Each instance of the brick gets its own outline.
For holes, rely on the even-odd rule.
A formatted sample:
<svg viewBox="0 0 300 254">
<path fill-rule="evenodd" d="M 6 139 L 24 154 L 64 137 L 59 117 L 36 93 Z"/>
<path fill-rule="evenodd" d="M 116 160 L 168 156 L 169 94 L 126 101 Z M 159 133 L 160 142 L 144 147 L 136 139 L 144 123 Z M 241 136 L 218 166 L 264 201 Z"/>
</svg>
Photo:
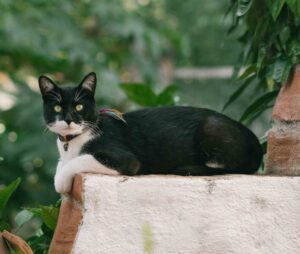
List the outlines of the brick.
<svg viewBox="0 0 300 254">
<path fill-rule="evenodd" d="M 281 131 L 277 129 L 270 131 L 268 138 L 268 143 L 266 165 L 266 170 L 267 174 L 286 175 L 294 175 L 292 176 L 300 175 L 300 132 L 290 129 L 286 129 L 285 131 Z"/>
<path fill-rule="evenodd" d="M 71 253 L 78 229 L 82 219 L 82 210 L 80 204 L 73 200 L 68 198 L 64 198 L 61 206 L 59 215 L 58 222 L 49 250 L 49 254 L 67 254 Z"/>
<path fill-rule="evenodd" d="M 21 238 L 20 237 L 13 234 L 7 231 L 3 231 L 2 235 L 13 247 L 18 253 L 29 254 L 33 254 L 33 252 L 29 245 Z"/>
<path fill-rule="evenodd" d="M 72 189 L 70 193 L 69 193 L 71 197 L 72 198 L 81 203 L 83 202 L 82 192 L 83 190 L 83 177 L 84 176 L 77 174 L 74 179 Z"/>
<path fill-rule="evenodd" d="M 275 105 L 273 109 L 272 117 L 274 120 L 285 121 L 300 121 L 300 69 L 300 65 L 296 67 L 294 74 L 291 81 L 283 86 L 277 98 Z"/>
</svg>

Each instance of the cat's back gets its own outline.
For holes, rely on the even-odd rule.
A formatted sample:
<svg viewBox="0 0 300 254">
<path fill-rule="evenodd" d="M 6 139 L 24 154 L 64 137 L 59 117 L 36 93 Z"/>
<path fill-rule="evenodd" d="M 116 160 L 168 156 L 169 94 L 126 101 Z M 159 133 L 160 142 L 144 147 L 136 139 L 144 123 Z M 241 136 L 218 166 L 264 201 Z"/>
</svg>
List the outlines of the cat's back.
<svg viewBox="0 0 300 254">
<path fill-rule="evenodd" d="M 116 119 L 104 117 L 103 121 L 101 121 L 103 124 L 100 129 L 104 128 L 106 132 L 116 133 L 116 131 L 135 138 L 143 138 L 147 139 L 152 138 L 161 138 L 166 134 L 169 138 L 173 136 L 178 139 L 180 136 L 192 138 L 195 131 L 200 129 L 205 133 L 209 131 L 226 133 L 233 136 L 239 134 L 242 136 L 249 135 L 254 136 L 254 134 L 247 128 L 240 123 L 220 113 L 209 109 L 184 106 L 170 106 L 168 107 L 162 107 L 148 108 L 125 113 L 123 116 L 126 122 L 126 124 L 120 121 L 114 120 Z"/>
<path fill-rule="evenodd" d="M 127 124 L 123 129 L 129 143 L 132 144 L 142 142 L 150 146 L 154 144 L 160 146 L 156 149 L 166 149 L 165 145 L 171 149 L 176 148 L 182 150 L 188 150 L 193 145 L 195 136 L 199 126 L 206 122 L 211 118 L 216 119 L 222 123 L 222 118 L 228 118 L 214 111 L 208 109 L 189 107 L 178 106 L 176 107 L 163 107 L 149 108 L 135 111 L 123 114 Z"/>
<path fill-rule="evenodd" d="M 205 125 L 208 129 L 212 125 L 221 127 L 224 126 L 233 126 L 243 132 L 244 131 L 248 132 L 248 129 L 238 122 L 222 114 L 210 109 L 184 106 L 172 106 L 168 107 L 160 107 L 143 109 L 126 113 L 125 112 L 124 117 L 128 124 L 129 129 L 131 128 L 135 129 L 148 130 L 148 128 L 154 132 L 162 133 L 160 132 L 178 131 L 175 135 L 187 132 L 191 133 L 199 127 L 199 125 Z"/>
<path fill-rule="evenodd" d="M 214 116 L 218 117 L 219 114 L 216 112 L 208 109 L 183 106 L 170 106 L 168 107 L 162 107 L 148 108 L 134 111 L 124 114 L 124 118 L 129 124 L 134 123 L 145 124 L 145 125 L 158 123 L 159 125 L 163 123 L 167 125 L 171 123 L 178 123 L 176 124 L 198 121 L 202 119 L 206 118 L 210 116 Z"/>
</svg>

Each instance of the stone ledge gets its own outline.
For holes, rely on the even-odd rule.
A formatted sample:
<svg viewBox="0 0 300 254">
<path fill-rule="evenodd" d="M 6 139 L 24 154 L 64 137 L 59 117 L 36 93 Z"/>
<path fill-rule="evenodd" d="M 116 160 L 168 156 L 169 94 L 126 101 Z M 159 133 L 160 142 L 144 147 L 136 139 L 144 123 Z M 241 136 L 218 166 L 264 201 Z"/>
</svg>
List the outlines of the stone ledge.
<svg viewBox="0 0 300 254">
<path fill-rule="evenodd" d="M 81 191 L 82 209 L 77 222 L 67 219 L 73 216 L 69 214 L 62 215 L 67 211 L 61 211 L 58 228 L 67 233 L 72 224 L 76 229 L 66 249 L 61 248 L 54 250 L 58 240 L 56 231 L 52 244 L 52 253 L 62 254 L 71 252 L 76 254 L 83 253 L 97 253 L 120 254 L 127 253 L 180 254 L 204 253 L 208 254 L 221 253 L 241 254 L 239 253 L 294 254 L 299 253 L 300 245 L 300 177 L 257 176 L 235 175 L 208 177 L 197 177 L 163 176 L 159 175 L 131 177 L 84 174 L 76 177 L 81 179 L 76 181 L 73 191 Z M 66 199 L 71 201 L 74 206 L 78 205 L 78 200 Z"/>
</svg>

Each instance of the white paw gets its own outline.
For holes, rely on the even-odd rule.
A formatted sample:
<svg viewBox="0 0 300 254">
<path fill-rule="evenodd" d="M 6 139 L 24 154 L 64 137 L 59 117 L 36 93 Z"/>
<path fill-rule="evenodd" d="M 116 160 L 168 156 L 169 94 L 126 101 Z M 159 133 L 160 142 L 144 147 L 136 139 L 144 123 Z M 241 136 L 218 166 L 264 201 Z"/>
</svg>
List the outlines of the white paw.
<svg viewBox="0 0 300 254">
<path fill-rule="evenodd" d="M 62 171 L 56 174 L 54 180 L 54 184 L 56 192 L 61 193 L 61 194 L 66 193 L 70 191 L 72 187 L 73 178 L 71 175 L 67 174 L 62 170 Z"/>
</svg>

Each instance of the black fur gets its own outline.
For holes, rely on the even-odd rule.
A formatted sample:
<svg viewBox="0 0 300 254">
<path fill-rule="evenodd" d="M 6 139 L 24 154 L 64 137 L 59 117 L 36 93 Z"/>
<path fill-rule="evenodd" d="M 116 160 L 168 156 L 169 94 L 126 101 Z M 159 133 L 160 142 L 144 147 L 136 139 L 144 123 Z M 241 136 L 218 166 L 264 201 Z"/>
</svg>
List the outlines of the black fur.
<svg viewBox="0 0 300 254">
<path fill-rule="evenodd" d="M 55 119 L 55 113 L 52 108 L 57 102 L 44 89 L 46 81 L 53 84 L 53 91 L 60 94 L 62 98 L 62 111 L 58 119 L 79 123 L 84 120 L 92 123 L 97 133 L 100 129 L 102 134 L 85 144 L 81 152 L 93 155 L 99 162 L 126 175 L 153 174 L 207 175 L 231 173 L 251 174 L 256 172 L 262 160 L 262 149 L 255 135 L 247 128 L 241 124 L 217 112 L 207 109 L 188 107 L 164 107 L 145 109 L 124 114 L 127 124 L 110 117 L 97 115 L 94 97 L 96 78 L 95 73 L 88 74 L 78 87 L 62 89 L 56 86 L 52 81 L 45 77 L 40 77 L 40 86 L 44 101 L 44 115 L 47 124 L 51 124 Z M 77 91 L 82 90 L 84 95 L 79 102 L 84 105 L 84 110 L 80 112 L 74 112 L 74 97 Z M 92 89 L 87 89 L 81 85 L 92 76 Z M 206 165 L 209 161 L 223 166 L 219 168 L 211 168 Z"/>
</svg>

